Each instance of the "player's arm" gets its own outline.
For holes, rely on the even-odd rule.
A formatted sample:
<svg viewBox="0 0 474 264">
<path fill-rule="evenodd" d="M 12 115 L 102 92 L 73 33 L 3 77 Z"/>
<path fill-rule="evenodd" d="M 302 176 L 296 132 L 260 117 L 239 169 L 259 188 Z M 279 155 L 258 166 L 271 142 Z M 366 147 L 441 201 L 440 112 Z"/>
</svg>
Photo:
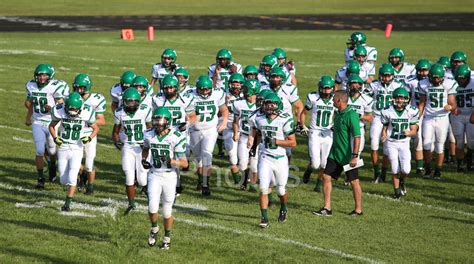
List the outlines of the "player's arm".
<svg viewBox="0 0 474 264">
<path fill-rule="evenodd" d="M 118 102 L 116 102 L 112 101 L 111 106 L 112 113 L 116 112 L 115 111 L 118 107 Z"/>
<path fill-rule="evenodd" d="M 57 137 L 56 130 L 55 128 L 58 123 L 58 121 L 51 121 L 48 127 L 50 133 L 53 139 L 55 139 Z"/>
<path fill-rule="evenodd" d="M 97 124 L 99 126 L 105 125 L 106 121 L 105 123 L 105 115 L 103 114 L 96 114 L 95 119 L 96 117 L 96 121 L 95 124 Z"/>
<path fill-rule="evenodd" d="M 419 114 L 420 117 L 423 116 L 427 97 L 426 95 L 420 94 L 420 101 L 418 106 Z"/>
<path fill-rule="evenodd" d="M 456 101 L 456 99 L 455 95 L 448 95 L 448 99 L 447 102 L 448 104 L 444 106 L 444 110 L 448 112 L 450 112 L 454 114 L 456 111 L 457 106 Z"/>
<path fill-rule="evenodd" d="M 417 135 L 418 125 L 419 124 L 411 124 L 409 128 L 409 129 L 403 131 L 403 134 L 408 137 L 415 137 Z"/>
<path fill-rule="evenodd" d="M 147 160 L 149 153 L 149 148 L 147 144 L 144 144 L 143 148 L 142 149 L 142 160 Z"/>
<path fill-rule="evenodd" d="M 191 112 L 186 115 L 186 119 L 187 119 L 189 125 L 193 124 L 195 122 L 196 118 L 196 112 L 192 111 L 194 112 Z"/>
<path fill-rule="evenodd" d="M 470 123 L 473 124 L 474 124 L 474 110 L 471 114 L 470 119 Z"/>
<path fill-rule="evenodd" d="M 291 71 L 290 73 L 291 79 L 291 83 L 295 86 L 297 86 L 297 81 L 295 76 Z"/>
<path fill-rule="evenodd" d="M 150 85 L 153 87 L 155 84 L 157 80 L 157 78 L 156 80 L 153 76 L 151 79 Z"/>
<path fill-rule="evenodd" d="M 369 75 L 365 83 L 368 84 L 369 84 L 374 80 L 374 76 Z"/>
<path fill-rule="evenodd" d="M 175 167 L 178 168 L 184 168 L 188 167 L 188 161 L 185 154 L 176 154 L 176 158 L 175 159 L 171 159 L 170 164 Z"/>
<path fill-rule="evenodd" d="M 24 104 L 27 109 L 27 114 L 25 120 L 25 125 L 30 126 L 32 123 L 33 106 L 32 102 L 28 99 L 26 99 L 24 103 Z"/>
<path fill-rule="evenodd" d="M 254 127 L 252 127 L 250 131 L 247 143 L 247 147 L 248 149 L 252 148 L 253 145 L 257 145 L 261 142 L 258 141 L 261 139 L 257 138 L 258 133 L 256 128 Z"/>
<path fill-rule="evenodd" d="M 152 128 L 152 123 L 150 122 L 146 122 L 146 129 L 148 129 Z"/>
<path fill-rule="evenodd" d="M 228 117 L 229 112 L 227 107 L 224 103 L 223 105 L 219 107 L 219 113 L 222 118 L 222 120 L 220 124 L 218 126 L 218 132 L 221 132 L 226 128 Z"/>
<path fill-rule="evenodd" d="M 112 135 L 112 140 L 113 140 L 115 145 L 118 146 L 116 145 L 120 144 L 119 135 L 119 133 L 121 129 L 121 125 L 119 124 L 114 124 Z"/>
<path fill-rule="evenodd" d="M 287 135 L 284 140 L 280 140 L 276 139 L 275 141 L 276 145 L 277 145 L 284 148 L 292 148 L 296 146 L 296 138 L 294 133 Z"/>
<path fill-rule="evenodd" d="M 382 129 L 381 136 L 381 141 L 384 142 L 386 142 L 384 141 L 388 138 L 387 137 L 388 124 L 384 124 Z"/>
<path fill-rule="evenodd" d="M 303 104 L 302 104 L 301 100 L 298 99 L 298 100 L 293 103 L 293 107 L 295 108 L 296 112 L 297 120 L 300 120 L 301 113 L 303 112 L 304 108 Z M 304 121 L 301 123 L 304 124 Z"/>
<path fill-rule="evenodd" d="M 373 117 L 372 113 L 366 112 L 365 111 L 364 115 L 361 116 L 360 120 L 366 122 L 372 122 L 373 118 Z M 354 149 L 356 149 L 355 147 Z"/>
<path fill-rule="evenodd" d="M 239 121 L 240 119 L 238 115 L 234 115 L 234 119 L 232 124 L 233 134 L 233 141 L 236 142 L 238 141 L 239 137 Z"/>
</svg>

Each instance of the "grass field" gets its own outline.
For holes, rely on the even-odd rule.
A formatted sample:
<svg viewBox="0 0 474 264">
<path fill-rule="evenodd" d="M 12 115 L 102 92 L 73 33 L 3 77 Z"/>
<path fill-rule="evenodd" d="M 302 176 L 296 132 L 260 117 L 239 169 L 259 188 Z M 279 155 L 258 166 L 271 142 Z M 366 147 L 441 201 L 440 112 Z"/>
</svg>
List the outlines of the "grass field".
<svg viewBox="0 0 474 264">
<path fill-rule="evenodd" d="M 255 64 L 275 47 L 286 48 L 289 57 L 296 61 L 300 93 L 302 98 L 315 88 L 316 80 L 323 74 L 332 74 L 342 65 L 344 44 L 350 32 L 342 31 L 183 31 L 156 32 L 156 42 L 147 42 L 146 32 L 138 31 L 134 42 L 123 42 L 117 33 L 51 33 L 45 34 L 1 33 L 0 40 L 0 133 L 0 221 L 0 262 L 118 263 L 163 261 L 186 262 L 317 262 L 446 262 L 467 263 L 473 260 L 472 245 L 474 234 L 474 183 L 473 174 L 457 174 L 453 165 L 447 168 L 440 181 L 428 180 L 413 176 L 408 180 L 408 195 L 400 201 L 391 200 L 392 184 L 373 184 L 371 165 L 361 170 L 362 179 L 364 216 L 356 219 L 345 215 L 354 208 L 350 189 L 337 182 L 333 193 L 334 216 L 330 218 L 317 218 L 310 213 L 322 205 L 322 195 L 313 192 L 315 175 L 308 186 L 298 183 L 308 159 L 304 138 L 299 138 L 292 164 L 288 222 L 281 224 L 276 223 L 278 208 L 270 211 L 271 227 L 261 231 L 257 226 L 260 214 L 256 194 L 242 192 L 227 184 L 224 177 L 228 163 L 224 160 L 215 160 L 216 172 L 212 197 L 206 199 L 193 190 L 196 178 L 190 173 L 184 175 L 185 191 L 177 200 L 171 251 L 163 252 L 147 246 L 149 223 L 146 213 L 146 199 L 139 195 L 140 211 L 123 217 L 126 201 L 119 153 L 111 144 L 112 115 L 109 110 L 106 114 L 107 123 L 100 132 L 97 160 L 96 194 L 91 198 L 78 193 L 72 206 L 75 215 L 62 215 L 59 210 L 66 193 L 59 184 L 47 184 L 45 191 L 32 190 L 37 180 L 34 165 L 34 146 L 29 128 L 24 125 L 25 82 L 32 78 L 34 67 L 39 63 L 52 63 L 56 69 L 56 77 L 71 82 L 78 72 L 90 73 L 94 83 L 93 90 L 105 95 L 110 106 L 109 89 L 127 68 L 150 78 L 151 65 L 157 62 L 164 47 L 174 47 L 178 53 L 178 62 L 188 68 L 194 81 L 198 74 L 206 73 L 206 67 L 213 62 L 217 50 L 225 46 L 233 51 L 235 60 L 244 65 Z M 404 49 L 407 61 L 413 62 L 422 57 L 433 60 L 459 49 L 467 52 L 469 59 L 473 58 L 474 32 L 397 32 L 387 41 L 380 32 L 368 32 L 368 42 L 379 49 L 379 62 L 384 61 L 389 50 L 396 46 Z M 366 150 L 365 163 L 370 163 Z"/>
<path fill-rule="evenodd" d="M 31 7 L 31 1 L 25 0 L 3 0 L 0 14 L 8 16 L 50 16 L 111 15 L 249 15 L 272 14 L 338 14 L 365 13 L 369 14 L 380 13 L 441 13 L 474 12 L 473 0 L 456 0 L 448 1 L 438 0 L 430 1 L 428 6 L 426 1 L 421 0 L 403 1 L 386 1 L 368 0 L 364 1 L 342 0 L 330 0 L 326 1 L 318 0 L 295 0 L 290 2 L 282 0 L 252 0 L 243 2 L 226 0 L 222 1 L 204 0 L 195 1 L 185 0 L 163 0 L 157 1 L 137 0 L 133 1 L 119 0 L 103 0 L 98 6 L 96 1 L 90 0 L 77 1 L 49 0 L 41 1 L 41 4 L 35 4 L 34 8 Z"/>
</svg>

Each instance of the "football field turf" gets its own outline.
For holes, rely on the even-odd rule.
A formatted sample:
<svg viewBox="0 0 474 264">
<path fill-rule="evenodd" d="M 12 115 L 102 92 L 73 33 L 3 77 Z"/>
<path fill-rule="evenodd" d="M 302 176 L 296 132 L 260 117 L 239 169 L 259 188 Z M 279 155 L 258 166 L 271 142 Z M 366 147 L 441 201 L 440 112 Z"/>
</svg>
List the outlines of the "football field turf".
<svg viewBox="0 0 474 264">
<path fill-rule="evenodd" d="M 313 191 L 316 173 L 308 185 L 302 184 L 300 180 L 308 161 L 306 138 L 300 136 L 291 162 L 289 187 L 288 222 L 277 224 L 278 206 L 270 211 L 270 228 L 263 230 L 257 227 L 260 215 L 257 194 L 241 191 L 231 185 L 226 160 L 214 159 L 216 169 L 211 182 L 212 194 L 208 199 L 193 190 L 197 179 L 192 171 L 184 174 L 185 193 L 177 198 L 174 213 L 176 220 L 173 230 L 171 251 L 163 252 L 147 246 L 149 227 L 145 196 L 138 195 L 139 210 L 128 216 L 122 215 L 127 205 L 119 151 L 115 150 L 110 138 L 113 121 L 110 107 L 106 113 L 107 124 L 100 131 L 96 163 L 97 177 L 94 196 L 90 197 L 79 193 L 75 196 L 71 213 L 61 213 L 59 209 L 65 197 L 65 190 L 59 184 L 47 184 L 44 191 L 35 191 L 34 145 L 29 127 L 24 126 L 25 83 L 33 77 L 34 67 L 41 62 L 55 65 L 57 79 L 66 80 L 70 85 L 77 72 L 90 73 L 94 91 L 105 95 L 110 106 L 109 88 L 118 81 L 121 73 L 128 69 L 150 78 L 152 64 L 158 62 L 162 50 L 168 46 L 177 50 L 178 62 L 191 72 L 191 83 L 201 74 L 205 74 L 218 49 L 225 47 L 233 52 L 234 60 L 244 65 L 251 64 L 258 65 L 260 59 L 275 47 L 282 47 L 296 63 L 300 97 L 303 101 L 307 93 L 316 89 L 316 81 L 323 74 L 333 75 L 342 64 L 345 44 L 349 31 L 156 31 L 155 42 L 146 41 L 146 32 L 138 31 L 134 42 L 120 41 L 118 32 L 78 33 L 1 33 L 0 38 L 0 133 L 0 248 L 0 262 L 112 263 L 165 261 L 186 262 L 316 262 L 446 262 L 467 263 L 473 260 L 472 246 L 474 234 L 474 174 L 457 173 L 453 164 L 443 171 L 441 181 L 423 179 L 412 174 L 407 181 L 408 195 L 397 201 L 390 198 L 393 191 L 390 183 L 373 184 L 367 145 L 364 154 L 365 167 L 361 171 L 364 216 L 355 219 L 345 215 L 353 209 L 352 191 L 340 181 L 335 183 L 333 193 L 333 216 L 326 218 L 315 217 L 311 212 L 322 207 L 322 195 Z M 435 61 L 441 55 L 449 56 L 454 50 L 463 50 L 473 60 L 474 32 L 395 32 L 390 40 L 385 39 L 382 32 L 366 32 L 369 45 L 377 47 L 379 53 L 378 64 L 384 62 L 391 47 L 401 47 L 406 53 L 405 61 L 414 63 L 422 57 Z"/>
</svg>

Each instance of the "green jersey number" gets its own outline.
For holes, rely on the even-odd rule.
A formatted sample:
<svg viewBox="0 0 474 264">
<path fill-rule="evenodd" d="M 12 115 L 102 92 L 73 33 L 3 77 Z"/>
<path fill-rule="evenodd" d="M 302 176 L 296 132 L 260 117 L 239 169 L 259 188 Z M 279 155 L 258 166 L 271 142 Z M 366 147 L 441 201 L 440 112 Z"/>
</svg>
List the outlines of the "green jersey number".
<svg viewBox="0 0 474 264">
<path fill-rule="evenodd" d="M 430 106 L 433 108 L 442 108 L 443 106 L 444 93 L 430 93 L 429 96 L 430 102 Z"/>
<path fill-rule="evenodd" d="M 171 112 L 172 116 L 172 125 L 174 126 L 180 123 L 180 122 L 182 118 L 182 112 L 180 111 L 173 111 Z"/>
<path fill-rule="evenodd" d="M 316 114 L 316 125 L 320 127 L 328 127 L 330 122 L 331 111 L 325 110 L 318 110 Z"/>
<path fill-rule="evenodd" d="M 80 138 L 80 134 L 82 127 L 82 125 L 78 124 L 71 125 L 67 123 L 63 123 L 62 125 L 64 129 L 63 130 L 61 135 L 62 139 L 69 140 L 69 139 L 73 140 L 77 140 Z"/>
<path fill-rule="evenodd" d="M 400 123 L 394 122 L 396 123 L 392 123 L 392 132 L 390 137 L 393 139 L 405 139 L 406 137 L 407 136 L 403 134 L 403 131 L 408 129 L 409 125 L 408 123 Z"/>
<path fill-rule="evenodd" d="M 124 131 L 127 136 L 127 139 L 129 142 L 133 140 L 138 141 L 144 140 L 143 139 L 143 125 L 141 124 L 137 124 L 133 125 L 126 125 L 124 128 L 125 131 Z"/>
<path fill-rule="evenodd" d="M 157 149 L 151 149 L 151 151 L 153 162 L 153 166 L 156 168 L 162 168 L 160 167 L 164 164 L 161 161 L 161 157 L 165 156 L 167 160 L 168 159 L 170 158 L 170 152 L 169 150 Z M 166 165 L 165 163 L 164 165 Z"/>
<path fill-rule="evenodd" d="M 200 116 L 200 122 L 209 122 L 213 120 L 215 115 L 216 115 L 216 107 L 213 105 L 197 105 L 196 108 L 196 114 Z"/>
<path fill-rule="evenodd" d="M 241 121 L 241 125 L 242 131 L 248 134 L 250 130 L 248 118 L 244 118 L 244 117 L 240 119 Z"/>
<path fill-rule="evenodd" d="M 33 97 L 33 108 L 35 113 L 41 113 L 43 114 L 48 113 L 48 110 L 46 110 L 46 106 L 48 105 L 48 102 L 46 97 Z"/>
<path fill-rule="evenodd" d="M 224 87 L 227 88 L 228 86 L 228 81 L 230 77 L 229 73 L 227 72 L 221 72 L 219 73 L 221 80 L 225 81 L 224 82 Z"/>
<path fill-rule="evenodd" d="M 267 138 L 272 138 L 276 136 L 276 132 L 272 131 L 265 131 L 264 137 Z M 277 146 L 271 146 L 267 143 L 265 143 L 265 148 L 270 149 L 276 149 L 279 147 Z"/>
<path fill-rule="evenodd" d="M 376 110 L 381 110 L 388 107 L 392 102 L 392 97 L 393 96 L 389 95 L 378 94 L 376 97 Z"/>
<path fill-rule="evenodd" d="M 468 107 L 472 107 L 472 99 L 474 95 L 474 94 L 457 94 L 456 97 L 457 107 L 461 108 Z"/>
</svg>

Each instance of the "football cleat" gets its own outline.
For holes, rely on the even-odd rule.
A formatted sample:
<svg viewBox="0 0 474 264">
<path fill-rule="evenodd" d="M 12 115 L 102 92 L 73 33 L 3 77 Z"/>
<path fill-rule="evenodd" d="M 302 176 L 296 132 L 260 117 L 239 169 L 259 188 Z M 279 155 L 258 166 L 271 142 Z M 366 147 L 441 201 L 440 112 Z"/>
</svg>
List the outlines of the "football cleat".
<svg viewBox="0 0 474 264">
<path fill-rule="evenodd" d="M 287 211 L 281 210 L 280 210 L 278 218 L 278 222 L 283 223 L 281 222 L 285 222 L 287 219 Z"/>
<path fill-rule="evenodd" d="M 400 185 L 401 195 L 403 195 L 403 196 L 407 194 L 407 191 L 404 180 L 401 179 L 400 181 Z"/>
<path fill-rule="evenodd" d="M 202 189 L 202 183 L 198 182 L 196 187 L 196 191 L 201 191 Z"/>
<path fill-rule="evenodd" d="M 211 192 L 209 186 L 202 186 L 202 195 L 205 196 L 210 196 L 211 194 Z"/>
<path fill-rule="evenodd" d="M 48 169 L 49 179 L 50 182 L 55 182 L 57 178 L 56 175 L 56 165 L 50 165 Z"/>
<path fill-rule="evenodd" d="M 258 192 L 257 191 L 257 190 L 252 183 L 249 188 L 249 192 L 254 193 Z"/>
<path fill-rule="evenodd" d="M 397 200 L 401 198 L 402 197 L 402 193 L 401 192 L 399 193 L 394 193 L 393 197 L 392 195 L 393 199 L 397 199 Z"/>
<path fill-rule="evenodd" d="M 362 212 L 357 212 L 354 210 L 352 211 L 347 215 L 355 217 L 360 216 L 364 215 L 363 214 Z"/>
<path fill-rule="evenodd" d="M 319 193 L 321 192 L 322 184 L 322 180 L 318 178 L 316 184 L 315 189 L 314 187 L 314 191 Z"/>
<path fill-rule="evenodd" d="M 441 177 L 441 169 L 437 168 L 436 168 L 434 172 L 433 177 L 435 179 L 440 179 Z"/>
<path fill-rule="evenodd" d="M 143 186 L 140 192 L 142 194 L 144 194 L 148 199 L 147 185 L 146 185 L 144 186 Z"/>
<path fill-rule="evenodd" d="M 319 216 L 332 216 L 332 210 L 324 208 L 323 206 L 322 208 L 317 211 L 313 211 L 313 214 Z"/>
<path fill-rule="evenodd" d="M 269 226 L 269 221 L 266 219 L 262 218 L 259 224 L 259 227 L 264 228 L 270 227 Z"/>
<path fill-rule="evenodd" d="M 61 211 L 67 212 L 71 211 L 71 210 L 70 206 L 64 205 L 61 207 Z"/>
<path fill-rule="evenodd" d="M 423 176 L 425 173 L 425 168 L 421 167 L 422 168 L 417 168 L 416 173 L 418 176 Z"/>
<path fill-rule="evenodd" d="M 124 213 L 124 215 L 128 215 L 131 211 L 135 210 L 136 206 L 133 206 L 129 204 L 127 208 Z"/>
<path fill-rule="evenodd" d="M 160 249 L 165 250 L 169 250 L 170 248 L 170 238 L 168 237 L 164 237 L 162 243 L 160 247 Z"/>
<path fill-rule="evenodd" d="M 155 246 L 157 241 L 158 231 L 159 233 L 159 227 L 157 232 L 153 232 L 153 230 L 150 231 L 148 239 L 148 245 L 151 247 Z"/>
<path fill-rule="evenodd" d="M 45 179 L 43 178 L 38 178 L 38 181 L 36 187 L 38 189 L 44 189 L 45 183 Z"/>
<path fill-rule="evenodd" d="M 184 189 L 184 187 L 181 183 L 181 185 L 176 187 L 176 193 L 177 195 L 181 194 Z"/>
<path fill-rule="evenodd" d="M 303 183 L 307 184 L 309 181 L 311 176 L 312 170 L 313 169 L 309 166 L 308 166 L 305 171 L 303 177 Z"/>
<path fill-rule="evenodd" d="M 94 194 L 94 190 L 91 188 L 86 188 L 85 196 L 86 195 L 93 195 Z"/>
</svg>

